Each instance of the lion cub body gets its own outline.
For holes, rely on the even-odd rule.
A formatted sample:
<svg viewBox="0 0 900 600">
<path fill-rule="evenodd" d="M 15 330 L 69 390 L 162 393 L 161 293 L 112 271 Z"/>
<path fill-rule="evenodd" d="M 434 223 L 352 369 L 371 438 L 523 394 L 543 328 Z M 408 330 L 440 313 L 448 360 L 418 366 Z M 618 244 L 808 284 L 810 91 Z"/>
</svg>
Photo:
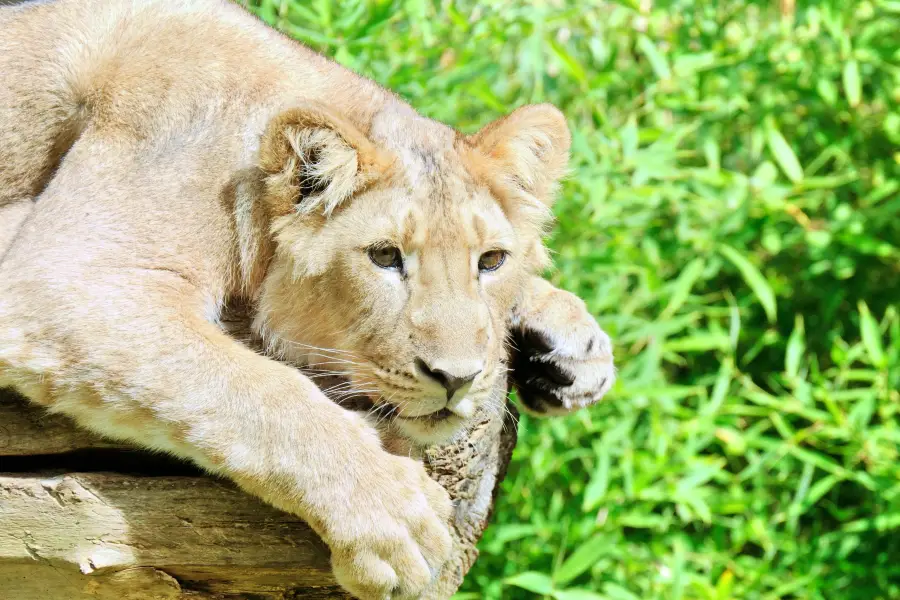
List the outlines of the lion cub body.
<svg viewBox="0 0 900 600">
<path fill-rule="evenodd" d="M 458 432 L 479 410 L 498 410 L 508 372 L 505 341 L 509 325 L 532 318 L 547 339 L 564 330 L 566 343 L 537 361 L 576 374 L 587 364 L 592 374 L 574 396 L 529 378 L 535 407 L 571 409 L 599 399 L 613 381 L 608 341 L 581 305 L 559 300 L 562 326 L 538 308 L 565 293 L 534 282 L 547 259 L 541 242 L 557 180 L 565 167 L 569 138 L 564 119 L 550 106 L 525 107 L 469 137 L 419 115 L 394 95 L 279 34 L 225 0 L 55 0 L 0 9 L 0 307 L 0 386 L 13 386 L 31 399 L 104 434 L 183 456 L 231 478 L 246 490 L 307 520 L 331 547 L 335 574 L 342 585 L 361 598 L 419 598 L 449 553 L 447 494 L 414 461 L 384 453 L 376 432 L 363 418 L 339 408 L 300 372 L 233 342 L 216 324 L 223 304 L 232 297 L 249 299 L 257 308 L 254 326 L 273 356 L 347 377 L 351 392 L 365 394 L 391 411 L 398 433 L 420 443 Z M 377 265 L 373 252 L 387 250 L 403 260 Z M 483 256 L 502 257 L 486 268 Z"/>
</svg>

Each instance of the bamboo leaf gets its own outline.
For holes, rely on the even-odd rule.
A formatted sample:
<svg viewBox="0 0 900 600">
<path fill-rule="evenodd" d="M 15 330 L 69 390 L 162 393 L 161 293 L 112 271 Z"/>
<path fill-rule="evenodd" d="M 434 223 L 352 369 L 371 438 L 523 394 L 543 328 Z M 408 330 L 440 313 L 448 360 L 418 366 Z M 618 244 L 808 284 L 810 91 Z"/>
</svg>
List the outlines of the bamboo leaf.
<svg viewBox="0 0 900 600">
<path fill-rule="evenodd" d="M 769 149 L 779 166 L 788 178 L 794 183 L 800 182 L 804 176 L 802 168 L 793 150 L 780 131 L 772 118 L 766 119 L 766 142 Z"/>
<path fill-rule="evenodd" d="M 886 364 L 886 357 L 884 351 L 880 329 L 877 322 L 871 313 L 867 305 L 864 301 L 859 301 L 858 306 L 860 318 L 860 327 L 863 344 L 872 363 L 879 368 L 883 368 Z"/>
<path fill-rule="evenodd" d="M 611 543 L 607 536 L 601 535 L 596 535 L 581 545 L 568 557 L 555 574 L 554 579 L 557 584 L 563 586 L 591 568 L 596 561 L 605 553 L 609 550 Z"/>
<path fill-rule="evenodd" d="M 665 56 L 661 53 L 652 40 L 642 34 L 638 39 L 637 46 L 646 57 L 656 76 L 661 80 L 665 80 L 671 78 L 671 71 Z"/>
<path fill-rule="evenodd" d="M 843 70 L 843 83 L 846 96 L 851 107 L 856 107 L 861 103 L 862 92 L 859 69 L 859 63 L 855 60 L 851 59 L 845 63 Z"/>
<path fill-rule="evenodd" d="M 550 594 L 553 588 L 553 583 L 550 577 L 545 574 L 533 571 L 529 571 L 515 575 L 504 580 L 504 583 L 538 594 Z"/>
<path fill-rule="evenodd" d="M 705 261 L 702 257 L 698 257 L 689 263 L 681 273 L 674 283 L 669 301 L 666 307 L 660 315 L 660 320 L 665 320 L 673 316 L 684 303 L 690 294 L 692 289 L 702 273 L 705 266 Z"/>
<path fill-rule="evenodd" d="M 762 273 L 745 257 L 732 247 L 723 244 L 719 246 L 719 252 L 737 268 L 763 307 L 770 322 L 775 322 L 777 314 L 777 307 L 774 293 Z"/>
</svg>

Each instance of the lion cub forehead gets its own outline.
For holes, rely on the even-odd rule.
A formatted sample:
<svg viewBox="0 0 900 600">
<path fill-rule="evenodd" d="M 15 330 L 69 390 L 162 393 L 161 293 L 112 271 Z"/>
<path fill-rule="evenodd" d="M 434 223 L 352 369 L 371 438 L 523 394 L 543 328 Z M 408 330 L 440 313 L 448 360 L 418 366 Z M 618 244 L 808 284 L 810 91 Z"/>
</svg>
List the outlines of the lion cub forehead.
<svg viewBox="0 0 900 600">
<path fill-rule="evenodd" d="M 465 164 L 452 142 L 445 145 L 437 143 L 433 140 L 412 140 L 408 143 L 393 149 L 398 159 L 397 165 L 401 180 L 404 182 L 413 196 L 425 197 L 435 201 L 458 199 L 460 195 L 473 195 L 476 186 L 472 175 L 466 171 Z"/>
<path fill-rule="evenodd" d="M 393 153 L 396 158 L 394 185 L 402 189 L 393 189 L 389 203 L 393 205 L 394 227 L 398 227 L 402 244 L 409 248 L 422 248 L 432 245 L 450 243 L 475 249 L 488 245 L 509 247 L 515 244 L 515 232 L 500 204 L 490 191 L 468 168 L 467 150 L 458 132 L 442 123 L 423 117 L 404 104 L 385 107 L 373 120 L 369 134 L 376 143 Z"/>
<path fill-rule="evenodd" d="M 475 196 L 459 199 L 455 202 L 429 202 L 424 205 L 415 202 L 400 223 L 401 242 L 405 250 L 413 251 L 436 246 L 447 248 L 463 249 L 467 251 L 483 251 L 490 248 L 500 247 L 512 250 L 518 241 L 512 226 L 499 206 L 491 200 Z"/>
<path fill-rule="evenodd" d="M 380 112 L 373 120 L 369 135 L 375 142 L 393 153 L 397 160 L 395 165 L 408 186 L 414 190 L 420 189 L 424 186 L 433 187 L 445 187 L 448 180 L 461 182 L 472 179 L 464 168 L 456 147 L 459 135 L 456 131 L 441 123 L 423 117 L 408 107 L 400 105 L 391 105 Z"/>
</svg>

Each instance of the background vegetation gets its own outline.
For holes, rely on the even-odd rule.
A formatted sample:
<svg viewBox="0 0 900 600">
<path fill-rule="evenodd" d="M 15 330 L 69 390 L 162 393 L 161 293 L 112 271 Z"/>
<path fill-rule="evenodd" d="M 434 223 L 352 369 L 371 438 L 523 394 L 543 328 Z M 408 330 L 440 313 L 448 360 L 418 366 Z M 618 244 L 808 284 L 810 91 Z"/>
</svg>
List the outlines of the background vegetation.
<svg viewBox="0 0 900 600">
<path fill-rule="evenodd" d="M 554 280 L 584 297 L 615 342 L 621 380 L 606 404 L 565 420 L 523 420 L 518 449 L 494 518 L 460 598 L 554 598 L 561 600 L 900 598 L 900 315 L 900 2 L 835 0 L 821 2 L 508 0 L 287 0 L 256 2 L 254 10 L 281 29 L 398 92 L 425 114 L 470 131 L 525 102 L 552 101 L 567 114 L 574 136 L 572 171 L 556 210 L 560 222 L 551 243 L 558 255 Z"/>
</svg>

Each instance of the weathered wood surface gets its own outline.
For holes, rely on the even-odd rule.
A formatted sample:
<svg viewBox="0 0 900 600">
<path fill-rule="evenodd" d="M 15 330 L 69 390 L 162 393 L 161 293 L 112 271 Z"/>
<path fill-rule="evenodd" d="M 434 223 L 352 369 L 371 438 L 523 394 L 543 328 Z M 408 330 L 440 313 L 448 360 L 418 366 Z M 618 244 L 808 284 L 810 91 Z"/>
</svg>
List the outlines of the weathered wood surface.
<svg viewBox="0 0 900 600">
<path fill-rule="evenodd" d="M 59 594 L 62 589 L 69 599 L 93 598 L 106 587 L 124 587 L 115 583 L 120 576 L 130 589 L 140 580 L 144 597 L 181 598 L 181 585 L 215 593 L 247 594 L 280 592 L 332 584 L 327 550 L 303 522 L 267 506 L 224 483 L 205 477 L 137 477 L 106 473 L 70 473 L 58 475 L 0 475 L 0 597 L 31 599 L 64 597 Z M 148 567 L 131 573 L 134 567 Z"/>
<path fill-rule="evenodd" d="M 237 490 L 230 482 L 206 476 L 185 465 L 133 450 L 76 428 L 68 419 L 29 405 L 9 392 L 0 389 L 0 600 L 210 600 L 215 599 L 292 600 L 298 598 L 347 598 L 331 578 L 328 549 L 303 522 Z M 431 475 L 447 489 L 456 504 L 452 525 L 456 545 L 454 556 L 426 597 L 433 600 L 449 598 L 457 589 L 477 556 L 476 544 L 488 522 L 495 495 L 515 445 L 516 419 L 514 410 L 504 415 L 485 415 L 466 438 L 455 444 L 431 448 L 422 456 Z M 245 317 L 238 313 L 225 322 L 230 334 L 249 344 Z"/>
<path fill-rule="evenodd" d="M 63 416 L 50 414 L 45 411 L 28 407 L 25 401 L 16 397 L 11 393 L 0 389 L 0 470 L 3 470 L 3 456 L 19 456 L 57 454 L 92 448 L 124 447 L 122 445 L 104 439 L 88 431 L 74 427 L 69 419 Z"/>
</svg>

